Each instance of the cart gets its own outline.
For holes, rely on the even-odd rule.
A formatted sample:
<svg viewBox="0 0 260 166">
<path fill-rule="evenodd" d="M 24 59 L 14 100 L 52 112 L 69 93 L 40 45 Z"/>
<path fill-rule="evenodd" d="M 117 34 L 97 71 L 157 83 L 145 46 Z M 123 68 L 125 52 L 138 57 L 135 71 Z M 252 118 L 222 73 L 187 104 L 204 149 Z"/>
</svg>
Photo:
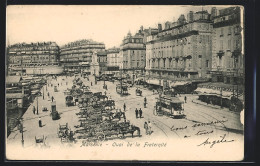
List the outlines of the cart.
<svg viewBox="0 0 260 166">
<path fill-rule="evenodd" d="M 57 86 L 54 86 L 54 92 L 58 92 Z"/>
<path fill-rule="evenodd" d="M 136 96 L 142 96 L 142 92 L 138 87 L 136 90 Z"/>
<path fill-rule="evenodd" d="M 56 120 L 60 119 L 60 116 L 56 109 L 56 102 L 55 101 L 51 103 L 51 112 L 52 120 Z"/>
</svg>

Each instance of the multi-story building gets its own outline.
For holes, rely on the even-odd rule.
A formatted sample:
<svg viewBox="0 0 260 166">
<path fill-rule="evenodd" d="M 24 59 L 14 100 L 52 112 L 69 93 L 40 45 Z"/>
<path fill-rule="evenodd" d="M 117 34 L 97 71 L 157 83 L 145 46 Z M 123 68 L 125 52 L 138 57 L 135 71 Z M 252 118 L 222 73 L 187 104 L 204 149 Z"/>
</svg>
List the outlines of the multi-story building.
<svg viewBox="0 0 260 166">
<path fill-rule="evenodd" d="M 94 51 L 92 55 L 92 60 L 90 64 L 90 71 L 92 75 L 99 76 L 106 73 L 107 69 L 107 53 L 104 51 L 98 52 Z"/>
<path fill-rule="evenodd" d="M 65 71 L 68 72 L 90 72 L 90 64 L 92 60 L 92 56 L 93 52 L 96 52 L 105 51 L 105 47 L 104 43 L 96 42 L 90 39 L 91 40 L 89 40 L 83 39 L 85 40 L 80 40 L 72 42 L 69 43 L 61 47 L 61 50 L 60 59 Z"/>
<path fill-rule="evenodd" d="M 159 32 L 155 35 L 151 35 L 147 37 L 146 50 L 146 75 L 151 78 L 171 80 L 187 80 L 204 79 L 210 76 L 208 74 L 211 69 L 212 37 L 212 29 L 213 31 L 212 23 L 210 19 L 210 14 L 206 11 L 200 11 L 195 13 L 193 12 L 189 12 L 186 19 L 184 15 L 180 16 L 177 22 L 172 23 L 168 22 L 165 23 L 165 29 L 162 29 L 162 25 L 158 23 L 158 28 Z"/>
<path fill-rule="evenodd" d="M 112 73 L 117 73 L 119 70 L 120 62 L 120 58 L 119 60 L 120 56 L 119 54 L 120 52 L 120 48 L 114 48 L 116 47 L 112 48 L 111 48 L 106 51 L 107 53 L 107 69 L 109 73 L 114 74 Z"/>
<path fill-rule="evenodd" d="M 240 7 L 232 7 L 219 10 L 219 14 L 217 14 L 217 9 L 215 8 L 212 9 L 213 28 L 213 32 L 212 65 L 212 82 L 221 82 L 233 84 L 243 84 L 244 66 L 244 56 L 242 50 L 242 35 L 241 20 L 241 16 Z"/>
<path fill-rule="evenodd" d="M 132 74 L 130 75 L 134 77 L 133 78 L 139 73 L 140 73 L 144 72 L 145 66 L 145 45 L 143 40 L 143 36 L 137 33 L 136 35 L 132 36 L 130 32 L 129 32 L 122 42 L 120 49 L 120 54 L 122 63 L 121 67 L 125 73 Z"/>
<path fill-rule="evenodd" d="M 59 74 L 63 72 L 63 68 L 59 65 L 59 49 L 58 45 L 54 42 L 44 42 L 38 43 L 40 42 L 36 43 L 33 43 L 29 44 L 25 43 L 17 44 L 12 45 L 7 48 L 7 52 L 9 68 L 9 71 L 21 71 L 27 74 Z"/>
</svg>

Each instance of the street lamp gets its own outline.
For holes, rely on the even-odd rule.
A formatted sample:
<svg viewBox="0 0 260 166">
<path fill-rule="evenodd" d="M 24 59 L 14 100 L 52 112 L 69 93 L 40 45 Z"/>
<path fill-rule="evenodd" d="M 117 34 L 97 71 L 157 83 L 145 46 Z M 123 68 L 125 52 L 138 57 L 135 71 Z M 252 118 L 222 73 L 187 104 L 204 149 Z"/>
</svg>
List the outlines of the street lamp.
<svg viewBox="0 0 260 166">
<path fill-rule="evenodd" d="M 36 112 L 38 116 L 38 95 L 37 97 L 37 109 Z"/>
<path fill-rule="evenodd" d="M 223 104 L 222 93 L 222 86 L 220 91 L 221 99 L 221 108 L 223 108 Z"/>
<path fill-rule="evenodd" d="M 43 88 L 43 101 L 44 99 L 44 86 Z"/>
<path fill-rule="evenodd" d="M 24 146 L 24 142 L 23 131 L 24 133 L 23 128 L 23 118 L 21 118 L 20 121 L 20 131 L 22 135 L 21 141 L 23 148 Z"/>
</svg>

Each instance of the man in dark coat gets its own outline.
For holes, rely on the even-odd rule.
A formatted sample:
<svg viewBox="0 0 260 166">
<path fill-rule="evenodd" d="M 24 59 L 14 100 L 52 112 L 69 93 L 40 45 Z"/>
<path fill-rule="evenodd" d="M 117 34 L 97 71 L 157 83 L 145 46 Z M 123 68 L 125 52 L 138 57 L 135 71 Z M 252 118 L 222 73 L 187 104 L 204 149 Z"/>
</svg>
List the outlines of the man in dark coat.
<svg viewBox="0 0 260 166">
<path fill-rule="evenodd" d="M 124 112 L 126 110 L 126 106 L 124 102 L 123 109 L 124 107 Z"/>
<path fill-rule="evenodd" d="M 35 114 L 36 108 L 35 110 L 35 106 L 33 106 L 33 114 Z"/>
<path fill-rule="evenodd" d="M 138 112 L 137 107 L 135 111 L 136 117 L 137 119 L 138 117 Z"/>
<path fill-rule="evenodd" d="M 39 123 L 39 127 L 42 127 L 42 122 L 40 116 L 38 121 Z"/>
<path fill-rule="evenodd" d="M 139 117 L 142 118 L 142 109 L 140 107 L 139 112 Z"/>
</svg>

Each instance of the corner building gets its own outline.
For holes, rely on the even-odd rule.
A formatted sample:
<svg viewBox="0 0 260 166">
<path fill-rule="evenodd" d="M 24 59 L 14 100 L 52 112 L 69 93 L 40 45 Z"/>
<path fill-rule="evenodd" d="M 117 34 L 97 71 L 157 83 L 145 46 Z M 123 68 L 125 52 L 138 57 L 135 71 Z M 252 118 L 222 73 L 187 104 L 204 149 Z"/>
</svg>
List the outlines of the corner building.
<svg viewBox="0 0 260 166">
<path fill-rule="evenodd" d="M 130 31 L 124 39 L 122 45 L 121 43 L 120 51 L 120 55 L 122 59 L 121 69 L 123 69 L 124 73 L 132 74 L 133 72 L 133 76 L 139 73 L 140 73 L 144 72 L 145 66 L 145 45 L 143 41 L 143 37 L 137 33 L 136 35 L 132 36 Z"/>
<path fill-rule="evenodd" d="M 211 70 L 212 44 L 212 33 L 213 29 L 212 24 L 209 13 L 206 11 L 195 12 L 197 13 L 190 12 L 187 16 L 187 21 L 184 15 L 180 16 L 177 22 L 172 23 L 168 22 L 165 23 L 165 27 L 164 31 L 161 24 L 158 25 L 159 34 L 148 36 L 146 46 L 146 74 L 148 74 L 150 78 L 164 79 L 171 80 L 205 79 L 209 77 L 209 71 Z"/>
<path fill-rule="evenodd" d="M 240 7 L 232 7 L 220 10 L 219 9 L 219 14 L 216 14 L 213 18 L 213 26 L 214 30 L 213 36 L 212 71 L 212 82 L 223 82 L 229 84 L 243 84 L 244 80 L 243 76 L 244 74 L 244 56 L 242 50 L 242 35 L 241 18 L 241 14 Z M 214 9 L 216 13 L 218 9 Z"/>
<path fill-rule="evenodd" d="M 65 73 L 66 72 L 85 72 L 90 74 L 90 66 L 92 59 L 92 55 L 94 52 L 98 52 L 105 51 L 105 47 L 104 43 L 102 43 L 96 42 L 92 40 L 88 40 L 84 39 L 85 40 L 80 40 L 72 42 L 69 43 L 61 47 L 61 49 L 60 60 L 64 68 Z"/>
<path fill-rule="evenodd" d="M 36 43 L 20 43 L 9 46 L 8 45 L 7 51 L 8 67 L 10 72 L 20 72 L 33 75 L 36 74 L 61 74 L 63 71 L 62 67 L 60 66 L 59 59 L 60 54 L 59 47 L 56 43 L 57 42 L 38 42 Z"/>
</svg>

